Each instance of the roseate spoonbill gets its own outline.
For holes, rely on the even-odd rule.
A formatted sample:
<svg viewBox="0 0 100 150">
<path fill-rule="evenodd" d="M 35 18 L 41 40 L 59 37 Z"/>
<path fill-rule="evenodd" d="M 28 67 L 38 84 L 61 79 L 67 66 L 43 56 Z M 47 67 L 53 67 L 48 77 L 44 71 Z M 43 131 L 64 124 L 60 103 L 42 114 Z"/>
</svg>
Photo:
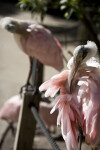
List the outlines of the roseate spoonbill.
<svg viewBox="0 0 100 150">
<path fill-rule="evenodd" d="M 0 119 L 1 119 L 14 122 L 18 122 L 18 120 L 20 109 L 22 105 L 22 99 L 20 95 L 16 95 L 12 97 L 5 101 L 5 102 L 2 107 L 0 111 Z M 39 105 L 39 111 L 40 115 L 45 123 L 49 131 L 51 128 L 52 127 L 56 127 L 56 123 L 57 119 L 58 111 L 55 111 L 55 113 L 51 115 L 50 112 L 52 108 L 55 105 L 52 103 L 43 102 L 41 101 Z M 50 117 L 51 116 L 53 117 Z"/>
<path fill-rule="evenodd" d="M 66 70 L 59 74 L 54 76 L 48 81 L 47 81 L 40 86 L 39 90 L 42 91 L 46 91 L 45 94 L 46 97 L 51 96 L 52 98 L 56 94 L 58 90 L 60 90 L 60 94 L 55 100 L 55 104 L 52 110 L 51 109 L 51 113 L 55 111 L 58 108 L 59 111 L 57 120 L 57 124 L 62 126 L 61 127 L 62 135 L 66 143 L 67 149 L 71 150 L 78 146 L 77 145 L 78 141 L 77 140 L 78 135 L 77 134 L 77 128 L 80 127 L 84 135 L 85 135 L 85 139 L 86 143 L 92 146 L 92 148 L 96 148 L 97 146 L 100 142 L 100 133 L 99 135 L 100 125 L 100 65 L 98 61 L 94 57 L 97 51 L 97 47 L 95 43 L 94 42 L 88 41 L 86 45 L 82 45 L 77 47 L 74 52 L 73 58 L 69 61 L 68 66 L 69 70 Z M 81 149 L 80 146 L 79 149 Z"/>
<path fill-rule="evenodd" d="M 21 95 L 18 95 L 14 96 L 8 99 L 4 104 L 0 111 L 0 119 L 8 120 L 9 122 L 9 120 L 13 122 L 17 122 L 18 120 L 18 119 L 20 108 L 22 104 L 22 100 L 20 96 Z"/>
<path fill-rule="evenodd" d="M 63 58 L 65 58 L 62 52 L 63 49 L 61 45 L 55 37 L 53 37 L 52 33 L 47 29 L 41 25 L 27 21 L 20 20 L 8 17 L 6 17 L 1 20 L 1 26 L 10 32 L 13 33 L 14 37 L 16 41 L 16 42 L 21 50 L 27 54 L 30 58 L 30 72 L 27 80 L 27 84 L 29 84 L 29 80 L 31 75 L 32 61 L 32 57 L 33 57 L 37 58 L 40 62 L 46 65 L 47 65 L 51 66 L 60 71 L 62 68 L 63 70 Z"/>
<path fill-rule="evenodd" d="M 72 66 L 72 69 L 70 73 L 68 81 L 69 83 L 69 88 L 72 92 L 73 90 L 73 82 L 74 76 L 76 79 L 77 77 L 79 87 L 78 94 L 78 100 L 81 104 L 82 109 L 81 112 L 83 115 L 83 129 L 85 136 L 86 143 L 91 145 L 93 147 L 91 148 L 96 148 L 100 142 L 100 136 L 99 132 L 100 128 L 100 63 L 94 57 L 97 51 L 97 47 L 95 43 L 90 41 L 88 41 L 86 45 L 83 45 L 79 46 L 75 49 L 73 58 L 71 59 L 69 64 Z M 76 73 L 76 77 L 75 76 Z"/>
</svg>

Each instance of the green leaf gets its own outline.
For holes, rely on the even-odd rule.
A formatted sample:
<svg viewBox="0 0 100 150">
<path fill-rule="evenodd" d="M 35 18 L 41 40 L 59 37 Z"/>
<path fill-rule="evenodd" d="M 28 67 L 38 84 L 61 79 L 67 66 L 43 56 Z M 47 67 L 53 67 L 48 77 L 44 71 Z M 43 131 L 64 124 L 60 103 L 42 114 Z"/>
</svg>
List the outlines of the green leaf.
<svg viewBox="0 0 100 150">
<path fill-rule="evenodd" d="M 60 89 L 59 89 L 53 98 L 54 98 L 54 99 L 60 95 Z"/>
<path fill-rule="evenodd" d="M 61 4 L 63 4 L 69 1 L 67 0 L 61 0 L 60 3 Z"/>
<path fill-rule="evenodd" d="M 67 6 L 63 5 L 59 8 L 62 10 L 66 9 L 66 7 Z"/>
</svg>

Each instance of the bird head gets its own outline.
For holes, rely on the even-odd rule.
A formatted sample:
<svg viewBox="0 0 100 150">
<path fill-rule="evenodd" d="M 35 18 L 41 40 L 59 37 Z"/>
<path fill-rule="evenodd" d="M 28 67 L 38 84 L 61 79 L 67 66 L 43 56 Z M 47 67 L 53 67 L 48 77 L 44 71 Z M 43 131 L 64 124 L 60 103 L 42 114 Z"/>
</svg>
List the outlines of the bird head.
<svg viewBox="0 0 100 150">
<path fill-rule="evenodd" d="M 68 82 L 69 92 L 71 92 L 72 87 L 72 83 L 75 75 L 77 71 L 80 66 L 82 67 L 83 64 L 87 62 L 87 59 L 88 61 L 91 57 L 95 56 L 95 55 L 97 51 L 97 47 L 95 43 L 91 41 L 88 41 L 86 45 L 80 45 L 75 48 L 73 55 L 72 63 L 71 67 L 71 71 L 68 78 Z"/>
<path fill-rule="evenodd" d="M 0 23 L 2 28 L 4 28 L 10 32 L 13 33 L 17 32 L 16 31 L 16 20 L 10 17 L 6 17 L 2 19 L 1 18 L 1 23 Z"/>
<path fill-rule="evenodd" d="M 31 22 L 17 19 L 9 17 L 4 17 L 6 18 L 1 19 L 0 23 L 1 27 L 12 33 L 16 33 L 21 34 L 19 33 L 24 33 L 28 26 L 29 24 L 30 26 Z"/>
</svg>

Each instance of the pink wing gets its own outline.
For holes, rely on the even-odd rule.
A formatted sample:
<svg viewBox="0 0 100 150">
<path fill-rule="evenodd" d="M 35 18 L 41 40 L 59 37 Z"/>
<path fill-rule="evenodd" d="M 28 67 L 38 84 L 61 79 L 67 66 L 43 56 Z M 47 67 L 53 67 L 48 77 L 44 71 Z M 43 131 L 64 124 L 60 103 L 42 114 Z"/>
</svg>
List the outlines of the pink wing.
<svg viewBox="0 0 100 150">
<path fill-rule="evenodd" d="M 40 86 L 39 90 L 42 91 L 46 91 L 45 94 L 46 97 L 49 96 L 53 97 L 60 88 L 60 94 L 54 101 L 54 105 L 51 111 L 52 114 L 57 108 L 58 110 L 57 125 L 61 125 L 61 127 L 62 135 L 66 143 L 67 149 L 70 150 L 76 147 L 77 147 L 77 135 L 76 126 L 76 122 L 78 122 L 81 126 L 82 128 L 82 123 L 81 114 L 79 109 L 79 105 L 76 104 L 78 104 L 77 99 L 77 93 L 76 91 L 71 94 L 68 94 L 66 86 L 68 84 L 66 84 L 68 77 L 70 71 L 69 70 L 65 70 L 59 74 L 54 76 L 48 81 L 47 81 Z"/>
<path fill-rule="evenodd" d="M 53 36 L 53 35 L 44 28 L 42 26 L 35 24 L 31 26 L 26 30 L 29 32 L 29 36 L 26 40 L 24 37 L 21 37 L 21 41 L 23 49 L 23 50 L 26 54 L 30 56 L 35 57 L 41 62 L 46 65 L 52 66 L 53 67 L 58 70 L 64 69 L 63 68 L 63 64 L 62 49 L 61 45 Z"/>
<path fill-rule="evenodd" d="M 60 93 L 61 93 L 65 94 L 66 92 L 66 84 L 69 72 L 68 70 L 65 70 L 59 74 L 54 76 L 49 80 L 43 83 L 39 88 L 40 91 L 47 91 L 45 93 L 45 97 L 51 96 L 49 97 L 54 97 L 58 90 L 60 89 Z"/>
</svg>

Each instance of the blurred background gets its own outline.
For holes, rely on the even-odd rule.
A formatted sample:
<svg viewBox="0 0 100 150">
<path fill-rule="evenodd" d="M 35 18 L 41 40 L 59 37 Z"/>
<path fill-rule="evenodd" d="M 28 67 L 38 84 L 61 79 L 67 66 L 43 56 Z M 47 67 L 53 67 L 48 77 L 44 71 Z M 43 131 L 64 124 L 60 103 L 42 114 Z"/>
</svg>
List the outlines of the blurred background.
<svg viewBox="0 0 100 150">
<path fill-rule="evenodd" d="M 65 56 L 66 56 L 67 60 L 69 60 L 71 56 L 71 54 L 76 46 L 80 44 L 85 44 L 87 40 L 91 40 L 95 41 L 97 45 L 99 50 L 100 50 L 100 41 L 99 43 L 100 37 L 100 2 L 97 0 L 89 0 L 85 1 L 81 0 L 19 0 L 21 1 L 13 0 L 1 0 L 0 3 L 0 19 L 6 16 L 8 16 L 20 19 L 26 20 L 30 20 L 35 21 L 41 24 L 47 28 L 52 31 L 53 35 L 59 40 L 63 47 Z M 2 106 L 7 99 L 19 93 L 20 87 L 25 84 L 29 68 L 29 62 L 28 58 L 17 46 L 17 45 L 14 40 L 12 35 L 6 31 L 0 28 L 0 107 L 3 107 Z M 45 66 L 44 67 L 44 81 L 48 80 L 49 79 L 55 74 L 60 73 L 51 67 Z M 45 139 L 43 135 L 42 137 L 42 142 L 38 143 L 40 137 L 36 136 L 35 139 L 34 149 L 44 149 L 45 143 L 47 143 L 46 138 Z M 4 150 L 5 148 L 8 150 L 12 149 L 14 140 L 10 132 L 2 149 Z M 2 135 L 8 124 L 4 121 L 0 121 L 0 137 L 1 139 Z M 66 150 L 64 141 L 59 141 L 58 143 L 60 146 L 62 150 Z M 67 69 L 67 65 L 68 64 L 64 63 L 64 69 Z M 87 149 L 86 148 L 83 143 L 83 149 Z M 48 144 L 48 149 L 50 146 L 48 142 Z M 98 54 L 100 54 L 99 52 L 98 50 Z"/>
</svg>

